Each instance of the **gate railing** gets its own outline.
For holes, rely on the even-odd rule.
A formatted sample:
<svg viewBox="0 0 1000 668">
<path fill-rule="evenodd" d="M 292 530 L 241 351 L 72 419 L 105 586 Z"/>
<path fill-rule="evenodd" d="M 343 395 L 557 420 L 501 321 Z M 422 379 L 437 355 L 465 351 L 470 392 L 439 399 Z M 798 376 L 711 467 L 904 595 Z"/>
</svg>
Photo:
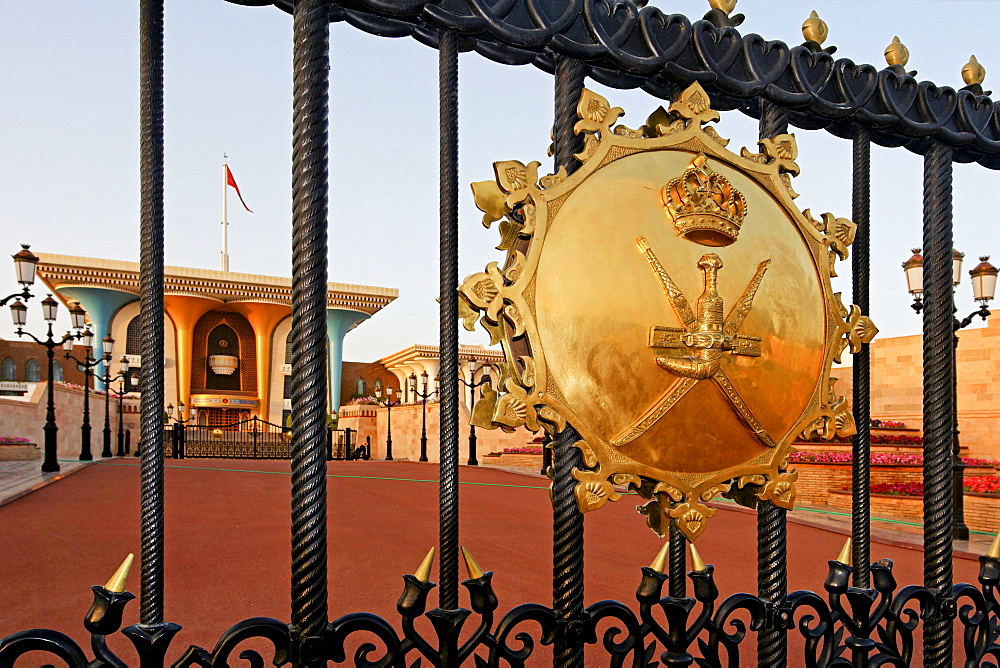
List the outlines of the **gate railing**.
<svg viewBox="0 0 1000 668">
<path fill-rule="evenodd" d="M 384 648 L 363 644 L 353 661 L 403 666 L 417 653 L 434 665 L 456 666 L 482 651 L 475 665 L 525 665 L 537 642 L 554 645 L 554 664 L 580 667 L 585 645 L 599 645 L 612 665 L 738 665 L 740 644 L 755 633 L 759 666 L 910 664 L 917 632 L 921 633 L 925 665 L 951 666 L 958 654 L 969 667 L 1000 656 L 996 587 L 1000 581 L 1000 545 L 981 558 L 979 585 L 952 584 L 952 505 L 949 470 L 953 439 L 952 369 L 952 165 L 956 160 L 1000 169 L 1000 108 L 973 84 L 960 91 L 917 81 L 898 64 L 882 69 L 838 59 L 814 41 L 791 47 L 734 31 L 741 20 L 715 8 L 697 23 L 632 0 L 513 0 L 502 2 L 465 0 L 230 0 L 245 5 L 274 5 L 293 14 L 294 42 L 292 384 L 292 607 L 290 623 L 258 618 L 238 623 L 225 633 L 213 653 L 193 646 L 177 665 L 224 665 L 240 640 L 257 636 L 273 641 L 275 665 L 317 666 L 346 660 L 344 639 L 359 630 L 375 634 Z M 823 129 L 853 142 L 853 217 L 858 227 L 853 249 L 853 301 L 868 315 L 870 145 L 904 147 L 924 156 L 924 397 L 925 564 L 923 585 L 896 586 L 889 562 L 870 560 L 868 489 L 869 357 L 866 345 L 855 359 L 853 546 L 831 562 L 823 592 L 787 592 L 785 511 L 763 502 L 758 509 L 758 594 L 734 594 L 720 601 L 711 570 L 692 553 L 689 573 L 686 541 L 677 531 L 640 579 L 638 615 L 617 601 L 584 606 L 582 518 L 573 499 L 572 470 L 582 464 L 571 427 L 553 438 L 553 605 L 519 604 L 494 624 L 498 602 L 486 573 L 466 554 L 471 612 L 459 608 L 457 305 L 457 53 L 470 49 L 501 63 L 535 65 L 555 74 L 554 165 L 573 173 L 580 147 L 573 113 L 586 77 L 617 88 L 642 88 L 654 96 L 671 100 L 680 84 L 702 82 L 717 110 L 737 109 L 760 119 L 760 136 L 771 137 L 789 128 Z M 385 619 L 359 612 L 331 622 L 327 619 L 326 446 L 326 290 L 328 191 L 329 22 L 342 21 L 379 36 L 411 36 L 439 50 L 441 127 L 440 292 L 441 362 L 440 607 L 426 612 L 430 559 L 410 575 L 398 605 L 404 637 Z M 178 626 L 163 619 L 163 103 L 163 0 L 140 1 L 141 113 L 141 300 L 143 355 L 142 432 L 142 458 L 142 542 L 140 624 L 124 629 L 147 666 L 159 665 Z M 95 588 L 95 604 L 86 621 L 100 665 L 122 665 L 105 646 L 103 637 L 119 628 L 122 608 L 132 596 L 110 586 Z M 0 643 L 0 666 L 33 649 L 47 650 L 74 666 L 88 665 L 85 653 L 61 633 L 36 630 L 10 636 Z M 429 617 L 438 642 L 422 637 L 412 622 L 419 616 Z M 788 634 L 804 636 L 804 656 L 788 658 Z M 460 630 L 474 612 L 478 627 L 460 644 Z M 617 631 L 595 636 L 596 622 L 610 618 Z M 264 659 L 249 650 L 243 655 L 258 666 Z M 961 644 L 955 639 L 955 617 L 964 631 Z"/>
<path fill-rule="evenodd" d="M 227 425 L 205 425 L 176 423 L 164 428 L 164 457 L 172 458 L 291 459 L 291 430 L 255 417 Z M 327 427 L 326 433 L 326 460 L 346 460 L 366 457 L 363 449 L 357 451 L 353 429 L 336 429 Z"/>
</svg>

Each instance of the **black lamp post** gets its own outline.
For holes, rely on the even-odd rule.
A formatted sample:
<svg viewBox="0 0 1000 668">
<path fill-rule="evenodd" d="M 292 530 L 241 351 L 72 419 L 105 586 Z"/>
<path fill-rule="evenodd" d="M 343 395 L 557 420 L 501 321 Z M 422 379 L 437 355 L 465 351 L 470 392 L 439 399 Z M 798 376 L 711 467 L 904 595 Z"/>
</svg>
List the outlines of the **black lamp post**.
<svg viewBox="0 0 1000 668">
<path fill-rule="evenodd" d="M 382 391 L 379 387 L 375 387 L 375 398 L 378 403 L 387 407 L 387 428 L 386 451 L 386 461 L 393 461 L 392 452 L 391 423 L 391 412 L 393 388 L 389 386 L 385 388 L 386 397 L 383 401 L 382 395 Z"/>
<path fill-rule="evenodd" d="M 103 448 L 101 456 L 109 458 L 114 456 L 111 446 L 111 431 L 109 415 L 109 402 L 111 391 L 110 384 L 122 377 L 128 372 L 127 357 L 123 357 L 124 364 L 119 374 L 111 377 L 109 369 L 114 344 L 114 340 L 110 335 L 105 337 L 102 341 L 104 355 L 102 361 L 103 373 L 97 377 L 105 386 L 105 410 L 103 434 Z"/>
<path fill-rule="evenodd" d="M 185 409 L 185 404 L 181 402 L 177 406 L 178 412 L 178 417 L 174 419 L 174 406 L 168 403 L 166 410 L 167 417 L 173 424 L 173 445 L 173 458 L 178 459 L 184 458 L 184 450 L 185 424 L 195 418 L 194 412 L 188 417 L 184 419 Z"/>
<path fill-rule="evenodd" d="M 413 394 L 421 399 L 422 407 L 422 429 L 420 443 L 420 453 L 419 462 L 428 462 L 427 451 L 426 422 L 426 407 L 427 399 L 435 394 L 437 391 L 438 378 L 435 378 L 435 392 L 428 392 L 428 375 L 426 370 L 421 373 L 422 387 L 422 392 L 417 392 L 417 378 L 415 374 L 411 373 L 409 380 L 410 390 Z"/>
<path fill-rule="evenodd" d="M 81 427 L 81 448 L 80 461 L 91 461 L 93 457 L 91 451 L 91 429 L 89 403 L 89 396 L 92 373 L 92 369 L 103 361 L 92 358 L 91 352 L 93 341 L 93 334 L 89 328 L 81 334 L 81 342 L 85 349 L 85 359 L 81 361 L 71 354 L 73 349 L 73 338 L 68 333 L 64 338 L 65 358 L 74 360 L 78 366 L 83 368 L 85 374 L 83 419 Z"/>
<path fill-rule="evenodd" d="M 478 366 L 477 360 L 473 357 L 469 362 L 470 381 L 467 381 L 460 377 L 458 381 L 470 388 L 470 417 L 476 402 L 476 389 L 481 386 L 491 381 L 491 366 L 485 365 L 482 369 L 482 378 L 476 382 L 476 373 Z M 469 450 L 469 458 L 467 464 L 471 466 L 475 466 L 479 464 L 476 451 L 476 444 L 477 440 L 475 430 L 475 426 L 470 421 Z"/>
<path fill-rule="evenodd" d="M 953 498 L 953 514 L 952 539 L 969 540 L 969 530 L 964 521 L 964 474 L 965 466 L 961 459 L 960 452 L 957 393 L 957 347 L 959 342 L 958 331 L 970 325 L 977 315 L 985 321 L 991 313 L 986 304 L 994 298 L 999 270 L 988 263 L 989 256 L 981 256 L 979 265 L 969 271 L 973 285 L 974 299 L 980 304 L 980 308 L 960 321 L 957 317 L 953 317 L 953 353 L 952 357 L 953 379 L 952 395 L 953 423 L 952 474 Z M 913 249 L 913 255 L 903 265 L 909 291 L 914 297 L 912 308 L 919 314 L 922 310 L 922 269 L 923 259 L 919 249 Z M 953 249 L 953 286 L 959 286 L 964 254 Z M 953 293 L 953 313 L 957 313 L 957 308 Z"/>
<path fill-rule="evenodd" d="M 111 361 L 104 362 L 105 374 L 99 378 L 105 385 L 106 394 L 105 399 L 104 448 L 102 457 L 113 457 L 111 450 L 111 433 L 109 415 L 109 401 L 112 391 L 111 384 L 116 381 L 121 380 L 121 389 L 115 393 L 118 401 L 118 410 L 119 426 L 117 450 L 113 456 L 125 456 L 124 448 L 123 431 L 122 398 L 124 394 L 125 379 L 129 371 L 128 357 L 123 355 L 120 361 L 120 372 L 113 377 L 108 370 Z M 103 340 L 106 357 L 110 360 L 110 352 L 113 346 L 114 340 L 109 336 Z"/>
<path fill-rule="evenodd" d="M 45 454 L 43 463 L 41 468 L 42 472 L 58 472 L 60 468 L 57 459 L 57 427 L 55 417 L 54 394 L 54 350 L 68 341 L 81 336 L 67 333 L 63 338 L 53 339 L 52 324 L 57 318 L 58 302 L 49 295 L 41 303 L 44 318 L 48 324 L 47 335 L 44 340 L 24 331 L 23 327 L 26 323 L 27 307 L 18 299 L 10 306 L 17 336 L 27 335 L 38 344 L 46 348 L 47 352 L 48 396 L 45 427 L 43 427 L 45 443 Z M 80 329 L 84 328 L 85 311 L 77 304 L 69 309 L 73 329 Z"/>
</svg>

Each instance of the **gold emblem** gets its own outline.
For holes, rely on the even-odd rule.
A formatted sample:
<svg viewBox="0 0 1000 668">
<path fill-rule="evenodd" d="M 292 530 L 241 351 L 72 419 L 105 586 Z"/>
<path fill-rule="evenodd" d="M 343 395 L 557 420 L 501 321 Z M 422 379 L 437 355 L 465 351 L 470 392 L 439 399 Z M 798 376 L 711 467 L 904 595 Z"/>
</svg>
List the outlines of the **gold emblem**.
<svg viewBox="0 0 1000 668">
<path fill-rule="evenodd" d="M 467 278 L 460 287 L 460 315 L 469 330 L 478 321 L 503 348 L 505 363 L 472 412 L 477 427 L 558 431 L 570 424 L 580 433 L 584 468 L 573 472 L 577 502 L 584 512 L 621 498 L 616 486 L 626 485 L 650 501 L 640 509 L 652 529 L 663 535 L 671 522 L 693 541 L 716 512 L 709 503 L 721 494 L 750 506 L 762 501 L 788 508 L 794 503 L 796 473 L 787 469 L 793 441 L 803 433 L 829 438 L 854 433 L 852 418 L 830 375 L 831 364 L 848 348 L 853 352 L 875 335 L 875 326 L 854 307 L 844 307 L 830 285 L 835 263 L 846 258 L 855 231 L 851 221 L 825 213 L 817 220 L 796 206 L 790 180 L 799 172 L 794 136 L 787 134 L 759 141 L 758 152 L 733 153 L 709 123 L 719 119 L 705 91 L 695 82 L 666 109 L 656 109 L 637 130 L 615 123 L 625 112 L 589 90 L 581 96 L 576 131 L 585 136 L 579 171 L 539 176 L 539 163 L 497 162 L 493 180 L 472 185 L 486 227 L 499 220 L 500 246 L 506 258 Z"/>
</svg>

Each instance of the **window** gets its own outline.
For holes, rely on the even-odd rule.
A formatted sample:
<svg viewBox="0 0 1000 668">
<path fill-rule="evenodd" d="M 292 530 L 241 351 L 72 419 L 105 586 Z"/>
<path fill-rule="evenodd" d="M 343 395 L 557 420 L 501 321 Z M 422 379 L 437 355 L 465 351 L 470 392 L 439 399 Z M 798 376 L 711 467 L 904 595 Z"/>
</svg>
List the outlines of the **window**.
<svg viewBox="0 0 1000 668">
<path fill-rule="evenodd" d="M 356 392 L 357 396 L 362 397 L 366 396 L 366 381 L 362 378 L 358 378 L 356 382 Z"/>
<path fill-rule="evenodd" d="M 40 382 L 41 379 L 40 374 L 40 366 L 37 360 L 32 358 L 25 363 L 25 377 L 27 382 Z"/>
<path fill-rule="evenodd" d="M 12 358 L 9 357 L 4 359 L 0 368 L 0 380 L 7 381 L 15 381 L 17 373 L 17 366 Z"/>
<path fill-rule="evenodd" d="M 63 371 L 61 363 L 57 361 L 53 361 L 53 380 L 57 382 L 61 382 L 64 380 L 63 375 Z"/>
<path fill-rule="evenodd" d="M 383 394 L 383 382 L 379 379 L 374 380 L 374 388 L 375 396 L 379 396 L 379 395 Z"/>
<path fill-rule="evenodd" d="M 141 355 L 142 338 L 141 325 L 141 316 L 135 316 L 129 322 L 126 329 L 126 345 L 125 354 L 137 356 Z M 140 364 L 131 366 L 129 372 L 124 379 L 123 392 L 138 392 L 140 387 L 132 384 L 132 377 L 140 378 L 142 370 L 140 359 Z"/>
</svg>

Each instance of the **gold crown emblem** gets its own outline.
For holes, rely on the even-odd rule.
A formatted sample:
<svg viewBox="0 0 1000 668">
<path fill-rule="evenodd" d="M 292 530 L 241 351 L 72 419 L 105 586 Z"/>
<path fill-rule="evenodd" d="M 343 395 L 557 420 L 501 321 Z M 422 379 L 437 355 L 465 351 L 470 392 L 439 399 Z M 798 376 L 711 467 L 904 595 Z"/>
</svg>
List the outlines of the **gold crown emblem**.
<svg viewBox="0 0 1000 668">
<path fill-rule="evenodd" d="M 661 191 L 662 202 L 665 210 L 673 222 L 677 232 L 681 237 L 702 245 L 715 247 L 726 246 L 735 242 L 747 212 L 747 203 L 742 193 L 733 187 L 725 177 L 710 170 L 704 153 L 696 156 L 682 175 L 668 182 Z"/>
</svg>

